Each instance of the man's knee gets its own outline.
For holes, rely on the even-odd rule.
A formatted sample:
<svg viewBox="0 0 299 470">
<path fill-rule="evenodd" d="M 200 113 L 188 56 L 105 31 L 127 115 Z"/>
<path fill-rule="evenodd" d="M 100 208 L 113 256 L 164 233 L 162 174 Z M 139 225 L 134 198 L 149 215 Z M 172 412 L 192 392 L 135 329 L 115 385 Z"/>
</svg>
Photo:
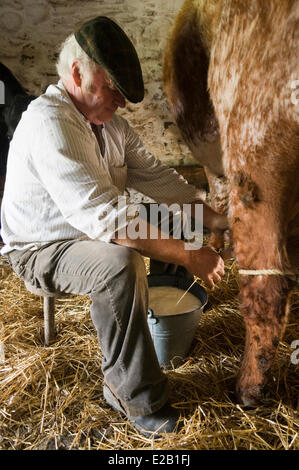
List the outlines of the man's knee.
<svg viewBox="0 0 299 470">
<path fill-rule="evenodd" d="M 135 250 L 130 248 L 125 247 L 121 247 L 122 249 L 119 254 L 117 261 L 119 267 L 128 278 L 128 280 L 138 277 L 146 276 L 146 272 L 144 260 L 142 256 Z"/>
<path fill-rule="evenodd" d="M 101 275 L 91 292 L 92 305 L 91 312 L 94 323 L 99 332 L 103 331 L 104 327 L 111 321 L 115 320 L 124 335 L 132 317 L 138 313 L 139 320 L 134 321 L 136 327 L 144 316 L 139 314 L 146 311 L 146 302 L 147 282 L 145 264 L 142 256 L 135 250 L 125 247 L 119 247 L 113 251 L 115 255 L 111 258 L 107 257 L 106 262 L 106 273 Z M 102 323 L 105 316 L 106 320 Z"/>
<path fill-rule="evenodd" d="M 107 286 L 115 286 L 116 284 L 120 287 L 123 286 L 123 288 L 130 283 L 135 283 L 137 279 L 146 279 L 146 273 L 144 259 L 136 250 L 115 244 L 108 244 L 105 246 L 101 245 L 100 250 L 94 250 L 92 256 L 94 260 L 94 269 L 92 269 L 92 276 L 95 282 L 93 290 L 103 284 Z"/>
</svg>

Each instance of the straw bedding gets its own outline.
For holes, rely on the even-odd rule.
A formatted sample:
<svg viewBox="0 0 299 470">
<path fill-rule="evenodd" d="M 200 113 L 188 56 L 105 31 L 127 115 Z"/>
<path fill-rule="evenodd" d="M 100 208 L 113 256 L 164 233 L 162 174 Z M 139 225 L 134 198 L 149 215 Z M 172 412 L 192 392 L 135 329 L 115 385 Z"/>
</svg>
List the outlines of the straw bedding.
<svg viewBox="0 0 299 470">
<path fill-rule="evenodd" d="M 238 281 L 236 265 L 232 259 L 226 263 L 226 276 L 213 291 L 209 291 L 210 307 L 201 317 L 190 355 L 181 367 L 166 372 L 170 380 L 172 404 L 181 410 L 184 427 L 178 434 L 170 434 L 160 439 L 155 440 L 141 436 L 122 415 L 111 409 L 103 399 L 102 390 L 101 355 L 96 334 L 89 315 L 89 296 L 67 296 L 56 300 L 56 322 L 58 333 L 56 342 L 48 348 L 43 347 L 43 320 L 41 299 L 28 293 L 2 256 L 0 270 L 0 449 L 34 450 L 41 449 L 98 449 L 105 450 L 162 449 L 175 450 L 210 449 L 299 449 L 299 366 L 291 362 L 291 342 L 299 339 L 299 324 L 298 320 L 299 302 L 298 290 L 293 292 L 290 319 L 273 368 L 273 379 L 266 402 L 256 409 L 246 409 L 235 401 L 233 392 L 235 378 L 238 371 L 244 345 L 244 323 L 238 308 Z"/>
</svg>

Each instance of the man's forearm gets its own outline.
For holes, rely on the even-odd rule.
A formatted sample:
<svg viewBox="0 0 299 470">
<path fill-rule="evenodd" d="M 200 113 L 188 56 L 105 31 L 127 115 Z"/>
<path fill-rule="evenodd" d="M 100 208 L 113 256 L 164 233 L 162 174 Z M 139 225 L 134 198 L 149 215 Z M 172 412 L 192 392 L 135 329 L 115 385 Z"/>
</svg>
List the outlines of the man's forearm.
<svg viewBox="0 0 299 470">
<path fill-rule="evenodd" d="M 228 228 L 228 224 L 226 215 L 222 215 L 216 212 L 213 208 L 203 201 L 201 200 L 197 200 L 192 203 L 191 210 L 191 214 L 194 219 L 196 214 L 195 211 L 195 205 L 198 204 L 202 204 L 203 206 L 203 225 L 208 228 L 212 231 L 219 230 L 224 230 Z"/>
<path fill-rule="evenodd" d="M 141 222 L 147 230 L 147 237 L 141 237 L 136 238 L 128 236 L 128 227 L 121 230 L 115 236 L 112 241 L 120 245 L 135 249 L 142 255 L 164 262 L 183 266 L 192 274 L 199 277 L 204 280 L 208 287 L 213 288 L 215 283 L 219 282 L 224 272 L 224 264 L 222 258 L 213 250 L 209 247 L 203 247 L 199 249 L 191 250 L 185 249 L 185 242 L 179 239 L 172 238 L 164 239 L 160 231 L 156 232 L 158 236 L 150 238 L 150 232 L 151 225 L 144 221 Z"/>
<path fill-rule="evenodd" d="M 134 249 L 144 256 L 152 258 L 160 261 L 184 266 L 187 261 L 187 254 L 184 248 L 184 241 L 169 237 L 168 239 L 162 238 L 162 234 L 160 230 L 155 230 L 155 238 L 151 237 L 151 228 L 150 224 L 142 220 L 140 222 L 143 226 L 142 234 L 147 235 L 142 238 L 132 239 L 127 234 L 127 227 L 116 234 L 112 241 L 117 244 L 129 247 Z"/>
</svg>

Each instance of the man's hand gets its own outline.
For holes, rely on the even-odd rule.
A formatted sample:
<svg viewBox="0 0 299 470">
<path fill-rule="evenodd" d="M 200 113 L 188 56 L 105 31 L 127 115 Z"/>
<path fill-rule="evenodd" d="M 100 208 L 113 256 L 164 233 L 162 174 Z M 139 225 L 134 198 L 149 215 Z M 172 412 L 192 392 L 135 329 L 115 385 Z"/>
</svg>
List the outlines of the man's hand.
<svg viewBox="0 0 299 470">
<path fill-rule="evenodd" d="M 183 266 L 194 275 L 200 277 L 206 283 L 208 287 L 213 288 L 216 283 L 219 282 L 224 274 L 224 261 L 215 250 L 207 246 L 201 248 L 196 250 L 186 250 L 184 241 L 172 238 L 166 239 L 159 238 L 151 239 L 150 234 L 150 226 L 148 222 L 140 219 L 139 223 L 144 225 L 145 230 L 141 233 L 147 233 L 148 237 L 132 239 L 126 236 L 126 228 L 121 230 L 124 232 L 120 237 L 116 235 L 112 242 L 135 249 L 142 255 L 164 262 Z M 162 235 L 159 231 L 157 235 Z"/>
<path fill-rule="evenodd" d="M 224 274 L 224 262 L 222 258 L 211 248 L 209 246 L 205 246 L 198 250 L 191 250 L 187 252 L 189 256 L 185 266 L 191 273 L 201 278 L 206 284 L 210 288 L 214 288 L 215 284 L 219 282 Z"/>
<path fill-rule="evenodd" d="M 229 229 L 229 224 L 228 220 L 227 215 L 216 212 L 210 205 L 205 202 L 201 200 L 197 200 L 192 203 L 191 215 L 196 218 L 196 205 L 202 204 L 203 210 L 203 225 L 209 229 L 212 233 L 210 237 L 210 245 L 217 249 L 223 248 L 224 244 L 224 232 Z"/>
<path fill-rule="evenodd" d="M 218 213 L 208 205 L 204 203 L 203 208 L 203 218 L 204 226 L 208 227 L 212 232 L 209 238 L 208 245 L 213 248 L 219 250 L 224 260 L 229 259 L 234 257 L 233 242 L 231 236 L 232 235 L 229 229 L 229 224 L 228 220 L 227 215 Z"/>
</svg>

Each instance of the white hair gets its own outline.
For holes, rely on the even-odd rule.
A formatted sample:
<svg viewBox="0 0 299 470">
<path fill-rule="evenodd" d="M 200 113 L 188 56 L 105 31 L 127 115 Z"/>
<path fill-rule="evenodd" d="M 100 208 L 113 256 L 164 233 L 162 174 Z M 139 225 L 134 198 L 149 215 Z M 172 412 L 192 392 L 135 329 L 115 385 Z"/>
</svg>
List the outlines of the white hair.
<svg viewBox="0 0 299 470">
<path fill-rule="evenodd" d="M 86 83 L 90 83 L 92 79 L 93 75 L 99 67 L 83 50 L 75 38 L 74 34 L 70 34 L 62 44 L 60 48 L 60 52 L 56 66 L 57 72 L 59 76 L 62 80 L 67 78 L 71 75 L 72 71 L 72 65 L 75 60 L 78 62 L 80 73 L 86 78 Z"/>
</svg>

